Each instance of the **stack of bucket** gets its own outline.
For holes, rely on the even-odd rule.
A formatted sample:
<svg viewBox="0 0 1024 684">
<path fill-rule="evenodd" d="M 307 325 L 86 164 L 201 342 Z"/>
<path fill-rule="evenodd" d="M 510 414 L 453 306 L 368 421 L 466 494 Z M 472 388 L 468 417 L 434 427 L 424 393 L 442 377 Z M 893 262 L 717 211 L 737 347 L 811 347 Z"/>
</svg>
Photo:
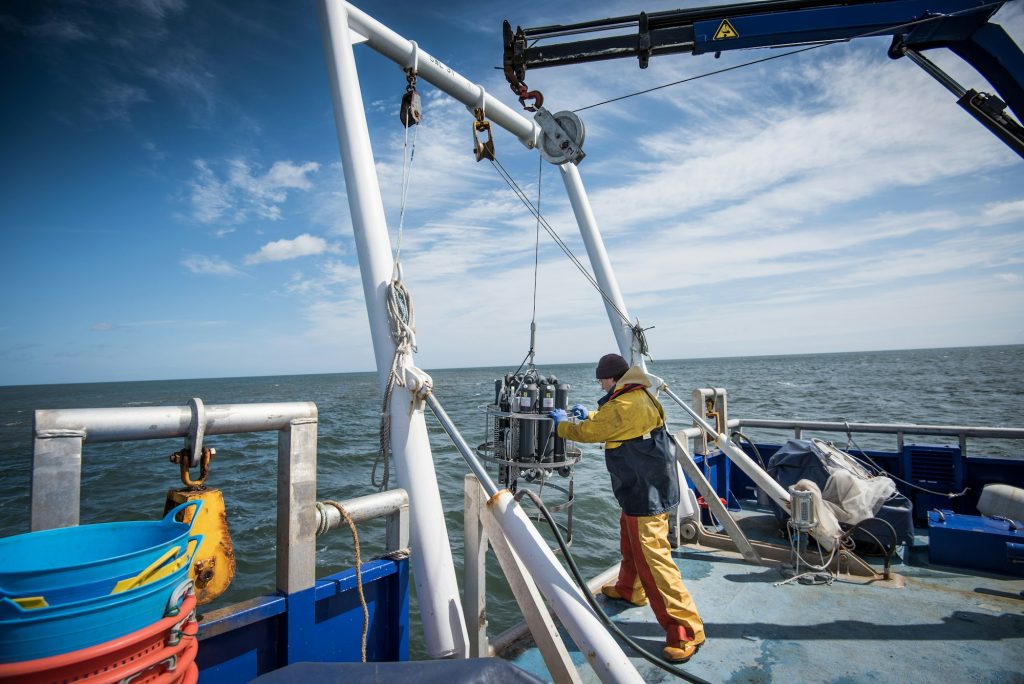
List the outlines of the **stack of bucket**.
<svg viewBox="0 0 1024 684">
<path fill-rule="evenodd" d="M 191 525 L 174 520 L 187 508 L 196 507 L 190 520 L 195 521 L 202 502 L 190 500 L 174 509 L 159 521 L 118 522 L 54 529 L 0 539 L 0 680 L 7 682 L 65 682 L 86 680 L 94 684 L 129 680 L 136 684 L 147 682 L 195 682 L 199 676 L 194 660 L 198 647 L 194 592 L 188 575 L 193 557 L 202 540 L 201 535 L 190 536 Z"/>
</svg>

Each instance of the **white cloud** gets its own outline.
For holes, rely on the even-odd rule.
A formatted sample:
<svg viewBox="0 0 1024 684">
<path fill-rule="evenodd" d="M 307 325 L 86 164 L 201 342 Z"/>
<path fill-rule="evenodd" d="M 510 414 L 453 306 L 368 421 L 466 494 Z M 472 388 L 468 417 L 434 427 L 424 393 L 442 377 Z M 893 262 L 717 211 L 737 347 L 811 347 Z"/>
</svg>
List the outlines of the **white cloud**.
<svg viewBox="0 0 1024 684">
<path fill-rule="evenodd" d="M 990 225 L 1001 224 L 1024 220 L 1024 200 L 1020 200 L 993 204 L 985 207 L 982 214 L 985 224 Z"/>
<path fill-rule="evenodd" d="M 321 264 L 319 276 L 307 277 L 301 273 L 295 273 L 285 286 L 288 293 L 303 295 L 331 296 L 333 286 L 342 285 L 348 288 L 359 281 L 360 275 L 358 266 L 349 265 L 337 260 L 331 260 Z"/>
<path fill-rule="evenodd" d="M 691 356 L 704 331 L 730 353 L 786 353 L 782 337 L 762 351 L 745 332 L 791 319 L 836 319 L 837 328 L 801 350 L 892 347 L 906 305 L 929 312 L 912 317 L 924 335 L 904 334 L 896 344 L 924 346 L 1013 339 L 998 328 L 1021 330 L 1021 317 L 997 315 L 1022 297 L 1008 268 L 1024 260 L 1024 239 L 1013 227 L 1024 218 L 1020 200 L 995 201 L 984 193 L 986 174 L 1019 174 L 1019 160 L 951 102 L 946 92 L 910 63 L 885 59 L 881 40 L 864 49 L 836 46 L 813 52 L 813 58 L 780 61 L 635 100 L 584 112 L 590 155 L 580 168 L 631 314 L 658 326 L 651 334 L 657 357 Z M 534 220 L 488 166 L 451 152 L 451 141 L 468 140 L 462 105 L 429 102 L 418 137 L 402 251 L 407 284 L 416 299 L 422 365 L 486 364 L 526 352 L 533 285 Z M 538 316 L 548 353 L 566 361 L 606 351 L 612 340 L 600 297 L 542 233 Z M 552 107 L 567 108 L 642 87 L 634 63 L 608 77 L 586 77 L 587 70 L 545 70 L 530 87 L 542 87 Z M 549 221 L 582 259 L 587 260 L 557 173 L 545 164 L 543 209 Z M 396 218 L 401 176 L 401 137 L 392 133 L 383 145 L 375 142 L 382 188 L 390 216 Z M 536 194 L 536 160 L 498 132 L 499 157 L 533 199 Z M 986 291 L 984 283 L 999 283 L 1008 291 L 984 295 L 991 312 L 957 311 L 942 299 L 961 303 Z M 970 319 L 971 334 L 942 334 Z M 676 114 L 662 118 L 650 110 L 671 107 Z"/>
<path fill-rule="evenodd" d="M 245 274 L 229 262 L 218 257 L 210 257 L 202 255 L 193 255 L 184 259 L 182 263 L 187 269 L 193 273 L 203 275 L 237 276 Z"/>
<path fill-rule="evenodd" d="M 193 217 L 198 221 L 205 224 L 219 223 L 233 225 L 255 218 L 278 220 L 283 217 L 281 207 L 287 200 L 289 190 L 310 190 L 313 186 L 308 176 L 319 170 L 320 164 L 312 161 L 298 164 L 288 161 L 276 161 L 264 175 L 254 171 L 248 162 L 238 159 L 228 161 L 224 180 L 206 160 L 199 159 L 194 162 L 197 172 L 196 177 L 188 183 L 193 209 Z"/>
<path fill-rule="evenodd" d="M 292 239 L 282 239 L 265 244 L 258 252 L 249 255 L 244 259 L 247 265 L 288 260 L 308 256 L 313 256 L 329 252 L 339 252 L 337 245 L 332 245 L 320 237 L 304 233 Z"/>
</svg>

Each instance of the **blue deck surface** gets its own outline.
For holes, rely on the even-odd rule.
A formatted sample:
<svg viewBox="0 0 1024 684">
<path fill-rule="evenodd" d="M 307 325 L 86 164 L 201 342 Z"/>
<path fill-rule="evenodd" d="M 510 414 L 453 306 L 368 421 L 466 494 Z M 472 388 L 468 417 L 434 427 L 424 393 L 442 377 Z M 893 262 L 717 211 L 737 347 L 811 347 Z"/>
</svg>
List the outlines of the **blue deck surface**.
<svg viewBox="0 0 1024 684">
<path fill-rule="evenodd" d="M 1024 579 L 929 566 L 925 538 L 920 537 L 905 562 L 892 567 L 903 579 L 902 587 L 837 582 L 830 585 L 776 584 L 785 578 L 778 566 L 757 566 L 746 563 L 738 554 L 693 546 L 680 547 L 673 553 L 704 620 L 708 641 L 683 669 L 710 682 L 1024 682 Z M 656 654 L 660 652 L 665 637 L 649 607 L 636 607 L 599 597 L 599 601 L 624 632 Z M 535 646 L 515 657 L 513 662 L 544 680 L 551 681 Z M 638 658 L 633 659 L 647 682 L 682 681 Z M 597 682 L 597 677 L 569 639 L 565 637 L 584 682 Z M 766 514 L 755 514 L 742 524 L 766 525 Z"/>
</svg>

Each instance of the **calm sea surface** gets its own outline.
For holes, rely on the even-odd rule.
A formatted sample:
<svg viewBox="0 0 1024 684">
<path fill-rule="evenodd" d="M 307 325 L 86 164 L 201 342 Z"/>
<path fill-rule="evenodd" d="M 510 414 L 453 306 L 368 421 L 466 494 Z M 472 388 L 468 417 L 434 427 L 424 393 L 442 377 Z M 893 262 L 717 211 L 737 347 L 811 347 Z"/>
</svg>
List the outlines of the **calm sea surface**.
<svg viewBox="0 0 1024 684">
<path fill-rule="evenodd" d="M 686 401 L 697 387 L 725 387 L 728 392 L 730 417 L 1024 427 L 1024 345 L 992 347 L 663 361 L 649 367 Z M 378 447 L 379 396 L 375 373 L 33 386 L 0 387 L 0 537 L 28 531 L 33 410 L 41 409 L 185 405 L 192 396 L 208 404 L 314 401 L 319 409 L 318 462 L 318 498 L 340 500 L 372 493 L 371 470 Z M 230 590 L 210 608 L 274 591 L 276 433 L 210 437 L 205 443 L 218 449 L 207 484 L 223 489 L 238 561 L 237 576 Z M 82 476 L 81 523 L 159 518 L 166 491 L 180 485 L 176 468 L 167 457 L 182 446 L 181 440 L 85 445 Z M 617 560 L 617 533 L 608 523 L 618 516 L 599 448 L 584 445 L 584 457 L 575 472 L 576 507 L 573 552 L 583 572 L 590 577 Z M 434 370 L 435 393 L 471 445 L 484 442 L 485 404 L 493 400 L 493 380 L 513 368 Z M 427 418 L 456 566 L 461 576 L 463 477 L 468 469 L 430 413 Z M 589 364 L 537 367 L 573 385 L 569 400 L 593 406 L 601 392 Z M 352 566 L 352 541 L 347 530 L 337 530 L 318 539 L 318 576 Z M 510 595 L 501 592 L 500 571 L 491 559 L 489 613 L 492 636 L 520 620 Z M 364 559 L 383 549 L 382 525 L 366 523 L 360 530 Z M 1022 455 L 1012 444 L 980 441 L 969 443 L 972 454 Z M 894 437 L 856 437 L 861 447 L 894 448 Z M 681 409 L 666 401 L 671 427 L 690 425 Z M 786 434 L 750 433 L 758 441 L 780 440 Z M 821 435 L 844 447 L 844 434 Z M 414 656 L 420 651 L 414 636 Z"/>
</svg>

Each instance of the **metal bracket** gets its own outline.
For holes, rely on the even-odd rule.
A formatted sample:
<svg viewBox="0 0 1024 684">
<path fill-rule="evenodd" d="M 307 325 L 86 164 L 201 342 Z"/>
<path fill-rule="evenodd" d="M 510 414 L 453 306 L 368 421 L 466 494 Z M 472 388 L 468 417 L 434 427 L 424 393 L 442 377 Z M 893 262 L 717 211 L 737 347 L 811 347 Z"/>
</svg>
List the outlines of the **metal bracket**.
<svg viewBox="0 0 1024 684">
<path fill-rule="evenodd" d="M 648 68 L 649 59 L 651 55 L 651 39 L 648 22 L 648 16 L 645 12 L 641 12 L 638 19 L 638 40 L 637 51 L 639 64 L 639 68 L 644 69 Z"/>
<path fill-rule="evenodd" d="M 189 460 L 189 467 L 194 467 L 200 465 L 206 421 L 204 402 L 199 398 L 192 398 L 189 402 L 189 407 L 191 411 L 191 421 L 189 427 L 189 433 L 185 440 L 185 445 L 188 450 Z"/>
</svg>

